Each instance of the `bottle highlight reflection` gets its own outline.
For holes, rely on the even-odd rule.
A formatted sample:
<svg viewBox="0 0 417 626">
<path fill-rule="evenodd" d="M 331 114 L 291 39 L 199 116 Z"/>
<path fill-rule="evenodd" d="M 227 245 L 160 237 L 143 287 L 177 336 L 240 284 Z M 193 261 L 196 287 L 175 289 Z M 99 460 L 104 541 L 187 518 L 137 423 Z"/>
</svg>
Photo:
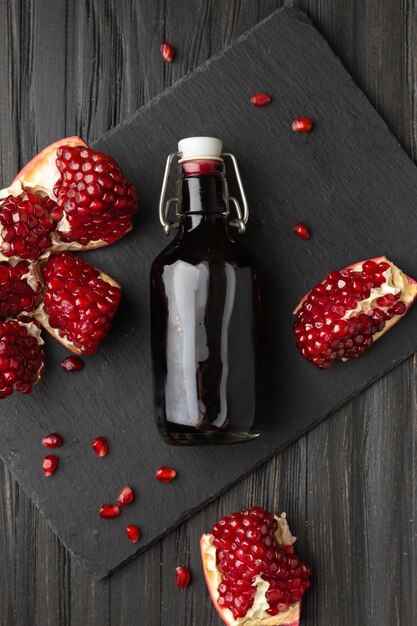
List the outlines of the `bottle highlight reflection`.
<svg viewBox="0 0 417 626">
<path fill-rule="evenodd" d="M 228 222 L 228 198 L 223 161 L 220 157 L 221 141 L 206 138 L 194 138 L 180 142 L 181 158 L 177 185 L 179 225 L 176 237 L 154 261 L 151 272 L 151 299 L 152 347 L 156 419 L 161 434 L 171 444 L 226 443 L 251 439 L 259 434 L 256 407 L 258 380 L 260 305 L 258 282 L 250 254 L 230 238 Z M 198 154 L 211 155 L 198 158 Z M 244 228 L 243 220 L 238 224 Z"/>
</svg>

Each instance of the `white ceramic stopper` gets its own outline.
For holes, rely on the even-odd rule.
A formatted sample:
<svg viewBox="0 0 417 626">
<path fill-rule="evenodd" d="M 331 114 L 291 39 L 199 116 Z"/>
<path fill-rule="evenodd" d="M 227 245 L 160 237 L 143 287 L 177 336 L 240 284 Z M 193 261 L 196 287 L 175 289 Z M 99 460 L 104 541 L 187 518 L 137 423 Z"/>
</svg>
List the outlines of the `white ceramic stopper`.
<svg viewBox="0 0 417 626">
<path fill-rule="evenodd" d="M 219 159 L 222 151 L 222 142 L 220 139 L 211 137 L 189 137 L 179 141 L 178 145 L 178 149 L 181 154 L 181 160 L 186 160 L 200 158 L 206 158 Z"/>
</svg>

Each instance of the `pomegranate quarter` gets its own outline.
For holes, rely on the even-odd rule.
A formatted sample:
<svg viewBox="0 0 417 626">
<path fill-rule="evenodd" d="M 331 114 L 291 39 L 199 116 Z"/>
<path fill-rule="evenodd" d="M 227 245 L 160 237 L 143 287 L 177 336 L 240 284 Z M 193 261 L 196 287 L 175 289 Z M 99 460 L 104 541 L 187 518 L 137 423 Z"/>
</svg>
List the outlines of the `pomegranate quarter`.
<svg viewBox="0 0 417 626">
<path fill-rule="evenodd" d="M 294 324 L 294 333 L 298 349 L 303 357 L 321 369 L 327 369 L 337 360 L 347 361 L 357 358 L 401 319 L 412 305 L 417 295 L 417 283 L 384 257 L 379 257 L 354 264 L 342 270 L 330 272 L 326 278 L 312 289 L 301 301 L 295 310 L 296 320 Z"/>
<path fill-rule="evenodd" d="M 203 566 L 207 584 L 213 602 L 221 618 L 228 626 L 298 626 L 300 618 L 301 598 L 310 585 L 310 567 L 299 559 L 293 552 L 293 545 L 296 539 L 291 535 L 284 512 L 280 517 L 275 517 L 261 508 L 255 506 L 222 518 L 213 526 L 211 534 L 204 534 L 200 541 Z"/>
</svg>

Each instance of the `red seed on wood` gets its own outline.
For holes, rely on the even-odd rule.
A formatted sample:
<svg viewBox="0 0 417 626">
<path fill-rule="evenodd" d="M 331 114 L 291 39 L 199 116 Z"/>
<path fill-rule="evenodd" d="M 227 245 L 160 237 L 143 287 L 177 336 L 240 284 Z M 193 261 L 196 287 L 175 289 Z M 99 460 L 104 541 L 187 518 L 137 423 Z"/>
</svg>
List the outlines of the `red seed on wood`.
<svg viewBox="0 0 417 626">
<path fill-rule="evenodd" d="M 175 49 L 172 45 L 171 43 L 164 41 L 160 46 L 160 51 L 163 58 L 165 62 L 170 63 L 171 63 L 175 55 Z"/>
</svg>

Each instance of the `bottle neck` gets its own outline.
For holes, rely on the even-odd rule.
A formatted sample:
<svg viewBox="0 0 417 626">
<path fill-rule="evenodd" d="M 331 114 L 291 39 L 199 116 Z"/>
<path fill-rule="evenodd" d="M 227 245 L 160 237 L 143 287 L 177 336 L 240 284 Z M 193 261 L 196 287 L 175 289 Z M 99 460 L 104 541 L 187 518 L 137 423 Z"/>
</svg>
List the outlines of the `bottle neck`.
<svg viewBox="0 0 417 626">
<path fill-rule="evenodd" d="M 177 192 L 179 200 L 179 207 L 180 221 L 187 230 L 192 229 L 201 224 L 226 224 L 228 190 L 223 162 L 218 160 L 200 160 L 196 161 L 188 161 L 180 164 L 180 168 L 177 185 Z"/>
</svg>

